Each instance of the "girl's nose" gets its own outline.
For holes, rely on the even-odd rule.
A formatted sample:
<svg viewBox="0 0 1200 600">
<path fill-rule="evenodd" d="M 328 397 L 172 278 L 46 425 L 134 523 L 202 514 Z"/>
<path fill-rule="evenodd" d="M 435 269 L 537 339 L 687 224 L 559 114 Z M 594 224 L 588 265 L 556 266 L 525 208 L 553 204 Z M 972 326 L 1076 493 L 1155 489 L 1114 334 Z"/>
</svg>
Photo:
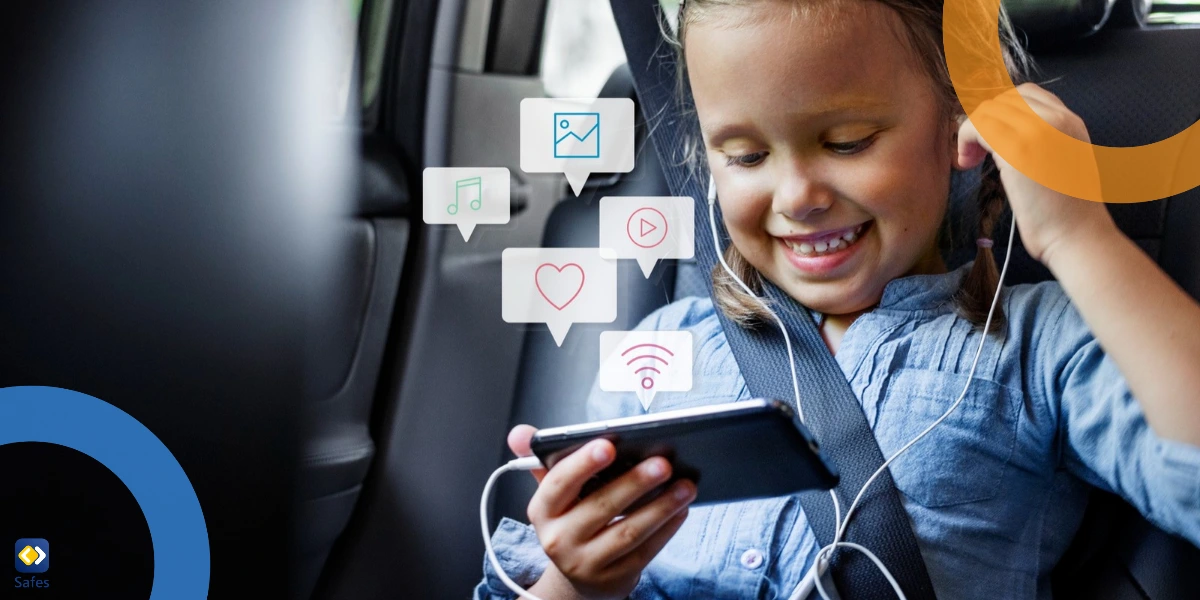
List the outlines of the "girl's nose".
<svg viewBox="0 0 1200 600">
<path fill-rule="evenodd" d="M 772 208 L 774 212 L 795 221 L 803 221 L 828 209 L 833 204 L 835 195 L 829 186 L 813 173 L 798 169 L 794 169 L 781 179 L 773 197 Z"/>
</svg>

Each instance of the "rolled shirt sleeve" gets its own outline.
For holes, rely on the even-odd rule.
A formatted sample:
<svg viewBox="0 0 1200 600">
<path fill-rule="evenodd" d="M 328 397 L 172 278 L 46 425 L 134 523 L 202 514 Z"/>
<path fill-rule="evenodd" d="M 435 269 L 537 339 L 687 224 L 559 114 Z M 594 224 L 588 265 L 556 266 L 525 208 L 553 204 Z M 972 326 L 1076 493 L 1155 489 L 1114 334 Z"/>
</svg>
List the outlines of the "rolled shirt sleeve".
<svg viewBox="0 0 1200 600">
<path fill-rule="evenodd" d="M 492 537 L 492 543 L 501 566 L 509 578 L 527 590 L 539 579 L 549 563 L 549 558 L 544 552 L 534 530 L 531 526 L 504 516 Z M 484 578 L 474 590 L 474 600 L 510 600 L 518 597 L 502 581 L 485 553 L 484 558 Z"/>
<path fill-rule="evenodd" d="M 1200 448 L 1159 437 L 1146 422 L 1143 410 L 1116 365 L 1101 347 L 1070 300 L 1064 294 L 1051 309 L 1050 325 L 1041 337 L 1039 351 L 1050 368 L 1045 373 L 1048 399 L 1058 399 L 1061 461 L 1066 468 L 1091 484 L 1119 495 L 1134 506 L 1151 522 L 1200 546 Z"/>
</svg>

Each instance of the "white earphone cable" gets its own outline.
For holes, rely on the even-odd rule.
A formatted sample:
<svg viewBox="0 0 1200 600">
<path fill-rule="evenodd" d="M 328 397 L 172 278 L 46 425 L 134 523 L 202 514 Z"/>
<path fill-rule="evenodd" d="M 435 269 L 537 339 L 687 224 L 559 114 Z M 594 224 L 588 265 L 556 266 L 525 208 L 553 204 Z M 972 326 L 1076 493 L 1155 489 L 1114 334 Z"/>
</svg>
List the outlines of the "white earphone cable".
<svg viewBox="0 0 1200 600">
<path fill-rule="evenodd" d="M 753 298 L 772 316 L 783 335 L 789 359 L 789 364 L 793 389 L 795 395 L 797 415 L 803 423 L 804 418 L 800 401 L 799 389 L 794 357 L 791 342 L 786 329 L 781 320 L 765 301 L 752 291 L 732 270 L 725 259 L 719 243 L 715 218 L 716 191 L 715 182 L 710 175 L 710 183 L 708 195 L 708 202 L 710 219 L 710 225 L 717 257 L 724 270 L 741 288 L 746 294 Z"/>
<path fill-rule="evenodd" d="M 509 589 L 520 597 L 529 600 L 541 600 L 539 597 L 529 592 L 511 579 L 500 564 L 492 544 L 489 528 L 488 504 L 493 486 L 500 475 L 510 471 L 519 470 L 528 470 L 542 467 L 540 460 L 535 455 L 511 460 L 493 472 L 485 484 L 481 497 L 480 510 L 480 519 L 487 558 L 500 579 Z"/>
<path fill-rule="evenodd" d="M 846 525 L 854 512 L 865 491 L 886 468 L 897 458 L 944 420 L 960 405 L 966 394 L 972 381 L 985 342 L 987 338 L 986 333 L 981 337 L 968 374 L 968 379 L 961 393 L 954 403 L 936 420 L 914 438 L 897 451 L 880 466 L 867 481 L 857 495 L 847 512 L 845 521 L 839 528 L 835 541 L 840 540 L 844 535 Z M 1005 259 L 999 277 L 999 282 L 982 331 L 987 332 L 989 328 L 997 305 L 1012 249 L 1012 241 L 1015 236 L 1015 218 L 1012 221 Z"/>
<path fill-rule="evenodd" d="M 830 557 L 837 548 L 846 547 L 862 552 L 878 567 L 901 600 L 907 600 L 902 590 L 890 572 L 878 557 L 861 545 L 843 541 L 847 526 L 866 490 L 891 463 L 950 415 L 964 399 L 974 375 L 1002 289 L 1015 235 L 1015 219 L 1012 220 L 1005 258 L 995 293 L 983 329 L 985 333 L 981 338 L 968 375 L 968 379 L 959 397 L 940 417 L 886 460 L 868 479 L 856 495 L 844 518 L 840 514 L 840 505 L 835 490 L 829 490 L 834 504 L 836 529 L 834 541 L 819 550 L 811 568 L 790 596 L 790 600 L 799 600 L 806 597 L 815 588 L 824 600 L 830 600 L 821 583 L 821 578 L 827 569 Z M 715 207 L 717 198 L 715 179 L 710 175 L 709 189 L 707 196 L 712 237 L 718 259 L 724 270 L 747 294 L 757 300 L 772 317 L 783 335 L 788 355 L 797 412 L 803 423 L 803 416 L 794 356 L 788 332 L 778 315 L 734 273 L 725 260 L 721 249 L 716 223 Z"/>
<path fill-rule="evenodd" d="M 715 209 L 716 199 L 715 180 L 710 176 L 710 184 L 707 198 L 708 202 L 710 228 L 712 233 L 715 251 L 718 259 L 725 272 L 738 284 L 745 293 L 759 302 L 775 321 L 784 338 L 795 401 L 795 407 L 799 421 L 804 422 L 804 415 L 801 403 L 793 349 L 787 330 L 779 316 L 773 311 L 765 301 L 752 291 L 744 281 L 734 273 L 724 258 L 720 245 L 716 225 Z M 835 508 L 835 523 L 841 523 L 840 510 L 840 503 L 835 491 L 831 488 L 830 493 Z"/>
<path fill-rule="evenodd" d="M 849 522 L 867 489 L 889 465 L 950 415 L 964 399 L 973 377 L 986 337 L 986 333 L 981 338 L 962 392 L 953 404 L 935 421 L 891 456 L 871 475 L 857 494 L 843 519 L 840 513 L 840 503 L 835 490 L 830 490 L 837 526 L 834 541 L 819 550 L 811 568 L 790 596 L 790 600 L 800 600 L 816 589 L 823 600 L 830 600 L 821 580 L 828 567 L 830 558 L 836 549 L 844 547 L 862 552 L 877 566 L 901 600 L 907 600 L 894 577 L 879 558 L 864 546 L 843 540 Z M 541 600 L 508 577 L 495 554 L 488 528 L 488 502 L 494 485 L 499 476 L 509 471 L 539 468 L 541 464 L 536 457 L 524 457 L 510 461 L 493 472 L 485 484 L 480 503 L 480 521 L 488 560 L 505 586 L 522 598 L 529 600 Z M 804 422 L 793 350 L 787 329 L 780 318 L 763 299 L 753 292 L 744 281 L 734 273 L 724 258 L 720 245 L 715 216 L 716 193 L 715 180 L 710 176 L 708 197 L 710 225 L 717 257 L 724 270 L 741 288 L 746 294 L 758 301 L 773 319 L 783 335 L 788 356 L 797 415 Z M 1015 218 L 1011 225 L 1005 258 L 995 293 L 984 326 L 985 332 L 989 329 L 1002 289 L 1015 235 Z"/>
</svg>

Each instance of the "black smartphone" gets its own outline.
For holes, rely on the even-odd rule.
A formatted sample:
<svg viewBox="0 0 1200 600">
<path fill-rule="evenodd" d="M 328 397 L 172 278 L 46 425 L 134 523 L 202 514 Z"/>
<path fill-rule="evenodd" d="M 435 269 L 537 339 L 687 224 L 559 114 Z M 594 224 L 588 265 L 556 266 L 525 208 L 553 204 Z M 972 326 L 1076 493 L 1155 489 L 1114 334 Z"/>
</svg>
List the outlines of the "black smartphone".
<svg viewBox="0 0 1200 600">
<path fill-rule="evenodd" d="M 672 478 L 625 511 L 630 512 L 650 500 L 678 478 L 692 479 L 697 488 L 696 505 L 780 496 L 813 489 L 827 490 L 838 484 L 837 470 L 820 452 L 817 443 L 787 404 L 777 400 L 755 399 L 540 430 L 531 439 L 531 449 L 547 469 L 595 438 L 608 438 L 616 448 L 616 460 L 586 483 L 579 496 L 583 498 L 648 458 L 661 455 L 672 464 Z"/>
</svg>

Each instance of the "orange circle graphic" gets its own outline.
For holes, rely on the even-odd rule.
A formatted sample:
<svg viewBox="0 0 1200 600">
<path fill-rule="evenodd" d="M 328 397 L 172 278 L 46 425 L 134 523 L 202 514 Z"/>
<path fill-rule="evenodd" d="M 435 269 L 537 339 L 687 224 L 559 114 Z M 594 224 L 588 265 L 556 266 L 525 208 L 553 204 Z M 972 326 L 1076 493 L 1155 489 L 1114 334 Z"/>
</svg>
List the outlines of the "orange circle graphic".
<svg viewBox="0 0 1200 600">
<path fill-rule="evenodd" d="M 1076 198 L 1109 203 L 1131 203 L 1155 200 L 1179 194 L 1200 186 L 1200 121 L 1168 138 L 1152 144 L 1133 147 L 1110 147 L 1081 141 L 1059 131 L 1040 117 L 1024 102 L 1019 102 L 1020 117 L 1017 122 L 999 123 L 987 118 L 973 125 L 998 155 L 1023 174 L 1046 187 Z M 945 53 L 951 79 L 966 114 L 970 115 L 983 103 L 1003 93 L 1016 91 L 1005 67 L 998 32 L 1000 0 L 949 0 L 944 5 L 943 25 Z M 977 44 L 985 44 L 982 53 Z"/>
</svg>

